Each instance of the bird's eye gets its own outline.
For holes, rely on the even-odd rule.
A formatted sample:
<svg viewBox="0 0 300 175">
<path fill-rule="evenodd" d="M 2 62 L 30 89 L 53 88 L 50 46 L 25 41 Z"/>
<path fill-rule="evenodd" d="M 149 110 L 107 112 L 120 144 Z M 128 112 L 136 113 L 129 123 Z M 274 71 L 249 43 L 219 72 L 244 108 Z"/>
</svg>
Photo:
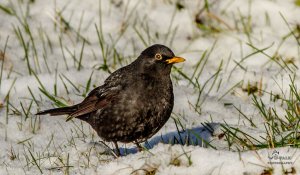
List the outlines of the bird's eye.
<svg viewBox="0 0 300 175">
<path fill-rule="evenodd" d="M 161 60 L 162 59 L 162 55 L 160 54 L 156 54 L 155 57 L 156 60 Z"/>
</svg>

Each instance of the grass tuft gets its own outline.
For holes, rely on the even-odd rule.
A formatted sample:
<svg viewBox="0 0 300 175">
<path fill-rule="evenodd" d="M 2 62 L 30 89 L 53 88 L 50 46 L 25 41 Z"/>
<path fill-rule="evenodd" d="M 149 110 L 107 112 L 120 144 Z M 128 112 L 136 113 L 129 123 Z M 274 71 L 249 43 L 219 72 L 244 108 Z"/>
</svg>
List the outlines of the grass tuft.
<svg viewBox="0 0 300 175">
<path fill-rule="evenodd" d="M 288 146 L 298 148 L 300 147 L 300 134 L 299 130 L 300 126 L 300 110 L 299 104 L 300 96 L 298 93 L 299 91 L 295 83 L 295 78 L 290 76 L 289 95 L 288 97 L 276 97 L 282 99 L 285 107 L 285 113 L 283 116 L 278 114 L 276 108 L 267 106 L 263 100 L 259 98 L 255 95 L 252 95 L 253 104 L 258 111 L 262 121 L 263 121 L 265 136 L 260 136 L 261 138 L 259 140 L 249 134 L 244 132 L 238 128 L 232 127 L 226 124 L 222 125 L 230 149 L 233 145 L 239 150 L 255 149 L 268 148 L 272 148 Z M 252 126 L 257 127 L 258 124 L 256 124 L 252 121 L 250 117 L 245 115 L 241 110 L 234 106 L 238 111 L 245 119 L 249 121 Z"/>
</svg>

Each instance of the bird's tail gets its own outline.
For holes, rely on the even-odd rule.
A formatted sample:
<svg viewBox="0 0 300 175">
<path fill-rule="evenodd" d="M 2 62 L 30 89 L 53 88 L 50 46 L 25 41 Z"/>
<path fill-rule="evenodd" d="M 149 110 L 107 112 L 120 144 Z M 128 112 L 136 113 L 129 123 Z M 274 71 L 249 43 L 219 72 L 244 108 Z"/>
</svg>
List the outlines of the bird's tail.
<svg viewBox="0 0 300 175">
<path fill-rule="evenodd" d="M 77 106 L 75 105 L 73 106 L 68 107 L 56 108 L 47 110 L 41 111 L 35 114 L 37 115 L 41 115 L 50 114 L 51 116 L 62 115 L 67 115 L 71 114 L 77 110 Z"/>
</svg>

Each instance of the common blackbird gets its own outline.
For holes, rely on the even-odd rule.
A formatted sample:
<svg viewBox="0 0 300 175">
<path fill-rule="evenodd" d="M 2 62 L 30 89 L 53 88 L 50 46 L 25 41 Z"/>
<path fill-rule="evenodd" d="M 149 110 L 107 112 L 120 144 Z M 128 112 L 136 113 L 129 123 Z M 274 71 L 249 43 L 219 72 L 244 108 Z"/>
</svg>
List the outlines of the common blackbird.
<svg viewBox="0 0 300 175">
<path fill-rule="evenodd" d="M 123 143 L 134 142 L 140 150 L 141 147 L 139 143 L 143 142 L 159 131 L 169 118 L 173 109 L 174 99 L 172 83 L 170 77 L 171 69 L 173 64 L 185 61 L 185 59 L 180 57 L 176 57 L 172 51 L 167 47 L 163 45 L 155 44 L 144 50 L 137 59 L 130 64 L 115 71 L 104 81 L 104 84 L 91 91 L 88 95 L 81 103 L 68 107 L 56 108 L 38 112 L 37 115 L 49 114 L 54 116 L 68 114 L 67 120 L 74 118 L 80 119 L 90 124 L 100 137 L 107 141 L 113 142 L 116 148 L 117 154 L 120 155 L 117 142 L 125 142 Z"/>
</svg>

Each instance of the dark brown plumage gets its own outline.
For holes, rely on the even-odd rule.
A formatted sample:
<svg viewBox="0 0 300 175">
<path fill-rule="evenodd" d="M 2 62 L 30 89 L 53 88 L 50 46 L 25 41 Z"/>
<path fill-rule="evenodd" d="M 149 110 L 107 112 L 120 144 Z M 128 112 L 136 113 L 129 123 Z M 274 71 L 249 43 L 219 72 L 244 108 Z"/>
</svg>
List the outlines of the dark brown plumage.
<svg viewBox="0 0 300 175">
<path fill-rule="evenodd" d="M 173 107 L 174 100 L 172 83 L 170 77 L 171 68 L 174 63 L 183 62 L 184 58 L 175 57 L 174 53 L 166 46 L 157 44 L 151 46 L 143 51 L 139 57 L 132 63 L 113 72 L 105 81 L 103 85 L 98 87 L 91 91 L 85 99 L 80 103 L 76 105 L 68 107 L 45 110 L 37 113 L 37 115 L 42 115 L 46 114 L 55 115 L 69 115 L 68 120 L 72 118 L 78 118 L 90 124 L 100 137 L 107 141 L 114 142 L 117 148 L 117 141 L 128 143 L 133 142 L 140 147 L 139 143 L 144 141 L 160 130 L 170 117 Z"/>
</svg>

